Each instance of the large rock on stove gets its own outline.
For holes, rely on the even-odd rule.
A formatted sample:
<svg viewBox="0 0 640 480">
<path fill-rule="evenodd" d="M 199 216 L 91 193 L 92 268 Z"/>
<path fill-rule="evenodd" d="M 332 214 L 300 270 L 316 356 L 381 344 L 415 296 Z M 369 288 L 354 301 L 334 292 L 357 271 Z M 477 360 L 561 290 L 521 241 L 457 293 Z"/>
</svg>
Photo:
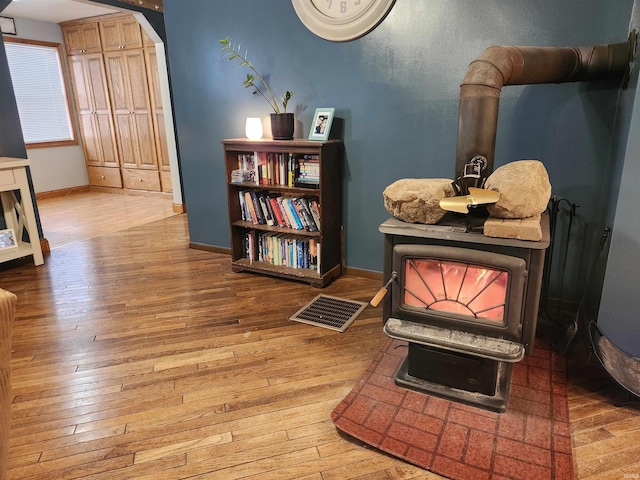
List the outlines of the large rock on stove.
<svg viewBox="0 0 640 480">
<path fill-rule="evenodd" d="M 495 170 L 486 180 L 485 188 L 499 192 L 500 198 L 497 203 L 486 206 L 488 211 L 493 217 L 508 219 L 519 219 L 532 217 L 540 214 L 546 210 L 551 194 L 551 186 L 546 168 L 539 160 L 521 160 L 508 163 Z"/>
<path fill-rule="evenodd" d="M 412 223 L 437 224 L 447 212 L 438 205 L 441 199 L 454 196 L 455 194 L 452 184 L 452 180 L 446 179 L 401 179 L 388 186 L 383 193 L 385 209 L 397 219 Z"/>
</svg>

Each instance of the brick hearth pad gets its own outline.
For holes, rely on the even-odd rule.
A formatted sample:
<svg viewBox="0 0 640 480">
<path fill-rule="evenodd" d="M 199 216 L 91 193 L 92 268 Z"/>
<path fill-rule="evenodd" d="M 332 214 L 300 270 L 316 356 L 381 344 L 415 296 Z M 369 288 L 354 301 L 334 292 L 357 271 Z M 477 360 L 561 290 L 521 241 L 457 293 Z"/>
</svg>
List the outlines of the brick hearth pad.
<svg viewBox="0 0 640 480">
<path fill-rule="evenodd" d="M 568 419 L 565 364 L 562 356 L 550 350 L 546 340 L 537 339 L 533 353 L 514 365 L 511 382 L 511 391 L 507 412 L 500 414 L 396 386 L 394 382 L 395 373 L 407 354 L 406 342 L 389 339 L 355 387 L 332 412 L 332 421 L 343 432 L 381 450 L 427 470 L 455 480 L 573 480 L 572 444 Z"/>
</svg>

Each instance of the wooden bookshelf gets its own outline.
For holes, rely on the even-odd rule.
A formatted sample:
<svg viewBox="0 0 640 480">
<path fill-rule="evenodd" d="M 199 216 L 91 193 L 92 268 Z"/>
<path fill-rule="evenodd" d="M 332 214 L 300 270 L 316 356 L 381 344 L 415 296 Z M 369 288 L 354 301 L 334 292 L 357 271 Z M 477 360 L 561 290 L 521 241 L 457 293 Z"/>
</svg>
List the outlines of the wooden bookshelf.
<svg viewBox="0 0 640 480">
<path fill-rule="evenodd" d="M 342 170 L 344 146 L 341 140 L 316 141 L 298 140 L 251 140 L 240 138 L 223 140 L 231 241 L 232 269 L 236 272 L 249 271 L 308 283 L 316 287 L 324 287 L 341 274 L 343 265 L 342 188 Z M 293 221 L 286 221 L 285 204 L 291 204 L 290 208 L 297 211 L 301 225 L 292 226 Z M 248 204 L 253 196 L 253 216 Z M 245 176 L 239 175 L 238 170 L 245 170 Z M 279 206 L 280 219 L 275 211 Z"/>
</svg>

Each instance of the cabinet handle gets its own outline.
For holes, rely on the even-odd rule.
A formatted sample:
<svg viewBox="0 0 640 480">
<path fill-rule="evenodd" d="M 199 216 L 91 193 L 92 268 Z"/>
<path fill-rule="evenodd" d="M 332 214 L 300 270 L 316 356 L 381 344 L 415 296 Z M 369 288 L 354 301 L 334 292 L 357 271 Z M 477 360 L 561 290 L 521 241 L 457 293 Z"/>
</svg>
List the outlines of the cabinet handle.
<svg viewBox="0 0 640 480">
<path fill-rule="evenodd" d="M 103 179 L 106 179 L 105 175 L 101 175 L 102 180 Z"/>
</svg>

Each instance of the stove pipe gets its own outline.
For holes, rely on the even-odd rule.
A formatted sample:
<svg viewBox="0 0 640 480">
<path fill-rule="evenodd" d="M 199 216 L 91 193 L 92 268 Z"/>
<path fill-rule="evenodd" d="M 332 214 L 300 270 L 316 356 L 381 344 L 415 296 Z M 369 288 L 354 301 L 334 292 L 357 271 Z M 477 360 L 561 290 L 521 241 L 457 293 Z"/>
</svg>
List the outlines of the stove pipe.
<svg viewBox="0 0 640 480">
<path fill-rule="evenodd" d="M 635 48 L 636 32 L 633 31 L 628 42 L 588 47 L 547 47 L 493 46 L 487 49 L 475 60 L 471 62 L 460 88 L 460 96 L 455 176 L 459 180 L 460 194 L 467 194 L 469 186 L 481 186 L 493 170 L 498 113 L 501 88 L 505 85 L 517 85 L 577 82 L 607 79 L 622 79 L 628 75 Z"/>
</svg>

